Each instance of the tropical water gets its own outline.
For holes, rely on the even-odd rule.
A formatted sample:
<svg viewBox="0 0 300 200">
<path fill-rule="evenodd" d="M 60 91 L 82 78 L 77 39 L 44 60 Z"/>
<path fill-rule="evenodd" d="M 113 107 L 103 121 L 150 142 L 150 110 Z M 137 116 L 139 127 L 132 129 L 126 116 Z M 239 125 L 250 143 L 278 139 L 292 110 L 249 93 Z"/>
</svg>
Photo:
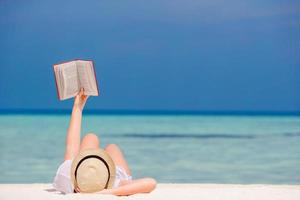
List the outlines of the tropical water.
<svg viewBox="0 0 300 200">
<path fill-rule="evenodd" d="M 138 178 L 146 176 L 154 177 L 160 182 L 193 183 L 260 183 L 283 184 L 300 184 L 300 116 L 233 116 L 169 115 L 85 115 L 83 121 L 82 136 L 88 132 L 95 132 L 100 138 L 102 147 L 110 143 L 116 143 L 122 148 L 133 174 L 133 177 Z M 58 166 L 63 160 L 65 137 L 69 119 L 69 115 L 0 115 L 0 183 L 20 183 L 51 182 Z"/>
</svg>

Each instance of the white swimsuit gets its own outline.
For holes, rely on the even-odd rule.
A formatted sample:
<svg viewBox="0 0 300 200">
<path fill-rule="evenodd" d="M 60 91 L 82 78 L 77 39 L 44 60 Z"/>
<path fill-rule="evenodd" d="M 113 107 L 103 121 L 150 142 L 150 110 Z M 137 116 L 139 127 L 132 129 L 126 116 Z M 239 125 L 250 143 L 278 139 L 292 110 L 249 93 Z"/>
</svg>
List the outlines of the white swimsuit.
<svg viewBox="0 0 300 200">
<path fill-rule="evenodd" d="M 74 189 L 72 184 L 70 174 L 71 176 L 71 170 L 72 160 L 65 160 L 59 167 L 56 173 L 53 183 L 53 187 L 57 190 L 61 192 L 66 194 L 69 193 L 73 193 Z M 116 176 L 114 184 L 113 183 L 113 188 L 115 188 L 119 186 L 121 180 L 132 180 L 132 176 L 130 176 L 128 175 L 123 167 L 116 165 Z"/>
</svg>

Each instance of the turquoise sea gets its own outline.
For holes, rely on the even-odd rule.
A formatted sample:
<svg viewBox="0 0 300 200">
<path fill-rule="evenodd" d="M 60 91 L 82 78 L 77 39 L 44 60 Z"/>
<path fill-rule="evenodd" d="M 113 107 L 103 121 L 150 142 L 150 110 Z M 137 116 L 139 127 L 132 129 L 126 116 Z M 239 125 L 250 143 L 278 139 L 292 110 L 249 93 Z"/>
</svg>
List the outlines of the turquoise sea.
<svg viewBox="0 0 300 200">
<path fill-rule="evenodd" d="M 103 146 L 109 143 L 116 143 L 120 145 L 124 152 L 135 178 L 146 176 L 154 177 L 160 182 L 197 183 L 250 183 L 291 184 L 300 184 L 300 116 L 251 116 L 197 115 L 84 115 L 82 133 L 93 132 L 99 136 Z M 7 115 L 3 114 L 0 117 L 0 183 L 24 183 L 51 182 L 58 166 L 63 160 L 65 136 L 69 121 L 69 115 L 38 114 L 28 115 L 11 114 Z"/>
</svg>

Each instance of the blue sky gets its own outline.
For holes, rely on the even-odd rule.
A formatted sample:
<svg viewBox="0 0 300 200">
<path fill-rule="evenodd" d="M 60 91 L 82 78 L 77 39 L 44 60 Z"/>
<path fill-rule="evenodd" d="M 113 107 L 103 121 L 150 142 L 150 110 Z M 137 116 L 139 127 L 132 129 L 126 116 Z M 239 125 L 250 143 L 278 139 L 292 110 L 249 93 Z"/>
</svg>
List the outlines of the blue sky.
<svg viewBox="0 0 300 200">
<path fill-rule="evenodd" d="M 15 109 L 19 108 L 38 109 L 50 109 L 71 108 L 72 100 L 62 102 L 57 100 L 52 64 L 76 58 L 94 59 L 100 84 L 101 96 L 90 98 L 86 108 L 91 109 L 177 110 L 220 111 L 300 111 L 300 2 L 296 1 L 219 1 L 180 1 L 176 0 L 142 1 L 101 1 L 97 0 L 85 1 L 11 1 L 5 0 L 0 2 L 0 109 Z"/>
</svg>

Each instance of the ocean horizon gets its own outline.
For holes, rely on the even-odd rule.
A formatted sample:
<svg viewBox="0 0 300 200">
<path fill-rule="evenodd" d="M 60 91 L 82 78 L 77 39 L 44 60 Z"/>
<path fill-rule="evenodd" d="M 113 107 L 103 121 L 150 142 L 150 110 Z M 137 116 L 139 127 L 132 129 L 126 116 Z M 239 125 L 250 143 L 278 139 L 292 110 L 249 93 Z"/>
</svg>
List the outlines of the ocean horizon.
<svg viewBox="0 0 300 200">
<path fill-rule="evenodd" d="M 282 111 L 260 110 L 255 111 L 245 110 L 228 110 L 224 111 L 208 110 L 156 110 L 126 109 L 85 109 L 83 114 L 92 115 L 207 115 L 240 116 L 300 116 L 300 111 Z M 71 113 L 72 109 L 33 109 L 15 108 L 13 109 L 0 109 L 0 115 L 28 114 L 49 115 L 63 115 L 67 114 L 67 115 Z"/>
</svg>

